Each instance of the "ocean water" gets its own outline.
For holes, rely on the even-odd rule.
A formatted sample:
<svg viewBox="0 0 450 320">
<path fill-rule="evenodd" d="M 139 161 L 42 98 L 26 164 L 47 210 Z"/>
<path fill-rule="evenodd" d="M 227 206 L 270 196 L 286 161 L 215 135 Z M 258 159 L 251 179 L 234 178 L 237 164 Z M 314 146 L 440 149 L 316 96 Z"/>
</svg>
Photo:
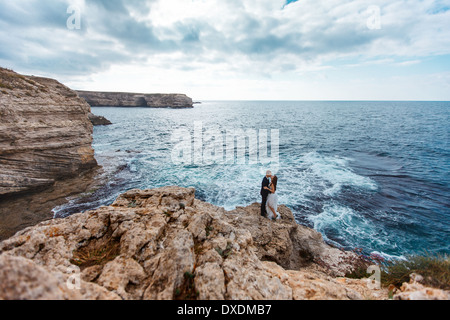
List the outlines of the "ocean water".
<svg viewBox="0 0 450 320">
<path fill-rule="evenodd" d="M 95 114 L 104 116 L 113 122 L 112 126 L 94 128 L 94 146 L 97 160 L 104 168 L 108 183 L 101 188 L 73 199 L 66 205 L 55 209 L 55 216 L 59 217 L 105 205 L 111 204 L 120 193 L 133 188 L 152 188 L 171 185 L 196 188 L 198 198 L 229 209 L 259 201 L 260 184 L 266 169 L 273 169 L 279 178 L 278 191 L 279 201 L 292 209 L 298 223 L 314 228 L 322 233 L 327 242 L 346 249 L 362 248 L 366 253 L 377 253 L 389 258 L 400 258 L 409 254 L 428 252 L 450 254 L 450 148 L 449 143 L 450 121 L 450 102 L 276 102 L 208 101 L 197 105 L 194 109 L 92 108 Z M 247 139 L 244 157 L 235 155 L 239 163 L 225 163 L 220 147 L 235 147 L 226 138 L 226 134 L 240 129 L 256 133 L 260 145 L 255 145 L 252 139 Z M 263 146 L 264 140 L 268 142 L 268 155 L 273 160 L 271 164 L 254 162 L 250 150 Z M 210 152 L 212 146 L 216 146 L 216 161 L 206 161 L 198 151 L 198 138 L 205 140 L 201 146 Z M 182 145 L 175 134 L 184 132 L 186 144 Z M 207 133 L 214 129 L 218 134 L 215 139 L 208 140 Z M 181 147 L 187 147 L 183 153 L 178 152 Z M 180 154 L 185 162 L 180 164 Z M 195 143 L 189 144 L 196 137 Z"/>
</svg>

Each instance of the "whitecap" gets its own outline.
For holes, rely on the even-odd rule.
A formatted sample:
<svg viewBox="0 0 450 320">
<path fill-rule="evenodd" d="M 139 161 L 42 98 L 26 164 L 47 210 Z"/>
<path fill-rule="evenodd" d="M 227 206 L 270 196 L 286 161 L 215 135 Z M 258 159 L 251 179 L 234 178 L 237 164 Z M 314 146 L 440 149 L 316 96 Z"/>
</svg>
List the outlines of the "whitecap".
<svg viewBox="0 0 450 320">
<path fill-rule="evenodd" d="M 374 251 L 372 251 L 371 254 L 373 255 L 377 255 L 383 258 L 387 261 L 407 261 L 407 258 L 403 255 L 394 255 L 388 254 L 384 252 Z"/>
<path fill-rule="evenodd" d="M 334 156 L 325 156 L 315 152 L 310 152 L 302 157 L 302 161 L 305 168 L 319 181 L 321 181 L 324 187 L 323 194 L 327 196 L 333 196 L 341 191 L 342 187 L 347 186 L 354 187 L 366 190 L 375 191 L 378 189 L 377 184 L 372 179 L 357 174 L 350 168 L 348 163 L 352 159 Z"/>
<path fill-rule="evenodd" d="M 354 248 L 364 246 L 380 247 L 393 246 L 389 242 L 389 237 L 385 232 L 375 225 L 375 223 L 358 212 L 349 207 L 344 206 L 333 203 L 328 203 L 323 206 L 323 211 L 319 214 L 310 216 L 307 218 L 313 225 L 315 230 L 321 233 L 326 241 L 335 242 L 328 235 L 339 238 L 342 246 L 343 243 L 349 247 Z"/>
</svg>

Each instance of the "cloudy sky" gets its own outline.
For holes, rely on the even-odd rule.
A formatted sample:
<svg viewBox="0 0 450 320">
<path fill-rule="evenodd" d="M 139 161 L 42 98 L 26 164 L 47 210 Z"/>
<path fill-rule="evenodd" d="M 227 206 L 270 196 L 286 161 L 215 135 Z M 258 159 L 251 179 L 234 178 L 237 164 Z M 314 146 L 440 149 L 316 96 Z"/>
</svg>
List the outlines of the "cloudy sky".
<svg viewBox="0 0 450 320">
<path fill-rule="evenodd" d="M 322 0 L 51 0 L 0 0 L 0 66 L 7 67 L 21 73 L 53 77 L 74 89 L 113 91 L 184 93 L 198 100 L 450 100 L 450 0 Z"/>
</svg>

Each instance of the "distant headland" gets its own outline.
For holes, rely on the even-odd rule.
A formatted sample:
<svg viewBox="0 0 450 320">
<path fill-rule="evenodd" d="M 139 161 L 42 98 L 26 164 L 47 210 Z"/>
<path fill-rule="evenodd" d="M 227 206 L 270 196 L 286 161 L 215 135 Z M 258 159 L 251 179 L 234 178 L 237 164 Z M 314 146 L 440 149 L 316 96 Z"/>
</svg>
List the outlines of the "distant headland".
<svg viewBox="0 0 450 320">
<path fill-rule="evenodd" d="M 86 100 L 90 106 L 111 107 L 135 107 L 158 108 L 172 108 L 176 109 L 185 108 L 193 108 L 193 100 L 184 94 L 149 94 L 135 93 L 113 92 L 78 91 L 77 90 L 78 95 Z"/>
</svg>

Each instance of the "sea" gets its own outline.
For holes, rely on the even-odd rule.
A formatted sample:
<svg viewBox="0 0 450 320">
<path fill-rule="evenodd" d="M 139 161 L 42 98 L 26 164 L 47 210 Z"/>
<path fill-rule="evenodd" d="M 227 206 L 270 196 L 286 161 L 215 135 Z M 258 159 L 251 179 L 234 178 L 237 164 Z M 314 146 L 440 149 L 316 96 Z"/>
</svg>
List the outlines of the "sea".
<svg viewBox="0 0 450 320">
<path fill-rule="evenodd" d="M 71 199 L 67 204 L 54 209 L 55 217 L 61 217 L 111 204 L 121 193 L 134 188 L 144 189 L 175 185 L 196 188 L 196 198 L 230 210 L 261 201 L 260 193 L 261 183 L 266 171 L 270 170 L 278 176 L 278 200 L 292 210 L 298 223 L 313 228 L 322 234 L 327 243 L 348 250 L 360 250 L 367 254 L 377 254 L 387 259 L 401 259 L 414 254 L 450 254 L 450 102 L 328 101 L 203 101 L 191 109 L 164 109 L 92 107 L 93 113 L 108 118 L 114 125 L 94 128 L 94 147 L 97 160 L 103 168 L 106 184 Z"/>
</svg>

